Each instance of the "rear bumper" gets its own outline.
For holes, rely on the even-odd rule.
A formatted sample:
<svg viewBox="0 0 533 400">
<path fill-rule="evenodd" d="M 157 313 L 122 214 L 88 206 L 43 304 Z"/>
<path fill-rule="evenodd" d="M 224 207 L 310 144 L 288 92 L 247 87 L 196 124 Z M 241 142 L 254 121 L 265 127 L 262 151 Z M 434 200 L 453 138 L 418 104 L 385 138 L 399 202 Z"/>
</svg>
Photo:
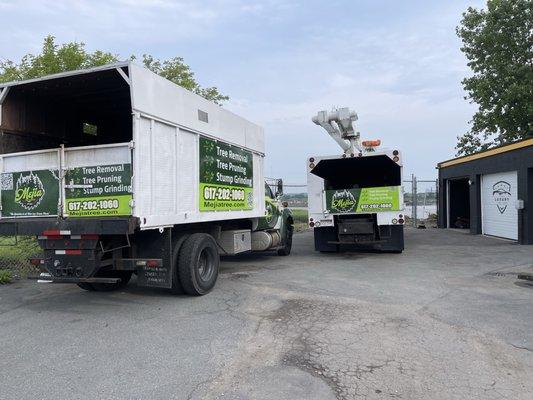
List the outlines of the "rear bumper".
<svg viewBox="0 0 533 400">
<path fill-rule="evenodd" d="M 63 219 L 55 217 L 49 218 L 6 218 L 0 220 L 0 236 L 38 236 L 43 234 L 43 232 L 52 230 L 69 231 L 71 235 L 86 234 L 111 235 L 117 235 L 132 234 L 138 226 L 138 219 L 133 217 L 115 218 L 81 218 Z"/>
<path fill-rule="evenodd" d="M 404 237 L 403 233 L 404 229 L 404 225 L 387 225 L 383 226 L 378 226 L 379 230 L 379 238 L 377 239 L 356 241 L 355 239 L 348 241 L 350 235 L 338 235 L 337 226 L 331 227 L 320 227 L 314 229 L 315 250 L 329 252 L 334 251 L 338 251 L 342 249 L 348 251 L 366 250 L 387 251 L 403 251 L 404 247 Z"/>
</svg>

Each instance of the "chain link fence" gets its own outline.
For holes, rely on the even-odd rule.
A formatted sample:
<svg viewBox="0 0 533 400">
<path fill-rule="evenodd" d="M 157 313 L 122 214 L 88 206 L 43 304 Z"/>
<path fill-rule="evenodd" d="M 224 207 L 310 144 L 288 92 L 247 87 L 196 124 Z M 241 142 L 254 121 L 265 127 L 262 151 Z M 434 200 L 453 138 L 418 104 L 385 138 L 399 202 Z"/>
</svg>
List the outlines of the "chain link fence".
<svg viewBox="0 0 533 400">
<path fill-rule="evenodd" d="M 41 252 L 35 237 L 20 237 L 0 237 L 0 270 L 9 271 L 11 276 L 22 278 L 29 276 L 34 276 L 39 274 L 39 269 L 30 263 L 29 258 L 39 256 Z"/>
<path fill-rule="evenodd" d="M 413 173 L 410 180 L 404 180 L 403 184 L 404 190 L 404 199 L 406 220 L 408 224 L 414 227 L 431 227 L 437 225 L 438 203 L 438 180 L 418 179 Z"/>
<path fill-rule="evenodd" d="M 404 199 L 405 208 L 404 213 L 406 217 L 407 225 L 415 227 L 436 227 L 437 223 L 438 207 L 438 179 L 418 179 L 414 174 L 408 179 L 403 181 Z M 307 210 L 307 184 L 288 184 L 284 183 L 285 192 L 284 199 L 288 201 L 290 207 L 294 210 Z"/>
</svg>

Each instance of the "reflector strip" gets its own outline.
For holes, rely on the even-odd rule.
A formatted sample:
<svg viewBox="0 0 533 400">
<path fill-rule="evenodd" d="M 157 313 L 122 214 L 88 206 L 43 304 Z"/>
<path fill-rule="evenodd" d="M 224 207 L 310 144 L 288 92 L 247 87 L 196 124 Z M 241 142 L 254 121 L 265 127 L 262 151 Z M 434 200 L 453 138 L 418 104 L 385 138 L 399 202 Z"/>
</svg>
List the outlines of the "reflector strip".
<svg viewBox="0 0 533 400">
<path fill-rule="evenodd" d="M 80 255 L 82 254 L 82 250 L 56 250 L 55 253 L 57 255 Z"/>
<path fill-rule="evenodd" d="M 94 234 L 87 234 L 85 235 L 81 235 L 81 239 L 86 240 L 98 240 L 99 238 L 99 236 Z M 74 236 L 71 237 L 74 238 Z"/>
<path fill-rule="evenodd" d="M 58 236 L 67 235 L 71 235 L 71 231 L 65 230 L 47 230 L 43 232 L 43 236 Z"/>
<path fill-rule="evenodd" d="M 97 235 L 93 235 L 89 234 L 87 235 L 70 235 L 70 240 L 98 240 L 99 236 Z M 61 235 L 55 235 L 49 234 L 45 236 L 38 236 L 39 241 L 40 240 L 52 240 L 63 239 L 65 234 Z M 56 231 L 59 232 L 68 232 L 66 231 Z M 48 231 L 44 233 L 51 232 L 53 231 Z M 64 238 L 67 239 L 69 238 Z"/>
</svg>

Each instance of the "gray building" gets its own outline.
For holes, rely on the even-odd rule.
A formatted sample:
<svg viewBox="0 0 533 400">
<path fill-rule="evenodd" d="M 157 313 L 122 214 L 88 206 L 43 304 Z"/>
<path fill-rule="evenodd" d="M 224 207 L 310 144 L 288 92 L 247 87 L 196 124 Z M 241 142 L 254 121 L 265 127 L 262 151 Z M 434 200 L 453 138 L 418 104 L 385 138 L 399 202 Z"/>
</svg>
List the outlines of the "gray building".
<svg viewBox="0 0 533 400">
<path fill-rule="evenodd" d="M 470 155 L 444 161 L 438 164 L 439 185 L 440 189 L 438 203 L 439 208 L 438 227 L 443 228 L 452 228 L 469 229 L 472 234 L 482 234 L 514 240 L 521 244 L 533 244 L 533 163 L 533 137 Z"/>
</svg>

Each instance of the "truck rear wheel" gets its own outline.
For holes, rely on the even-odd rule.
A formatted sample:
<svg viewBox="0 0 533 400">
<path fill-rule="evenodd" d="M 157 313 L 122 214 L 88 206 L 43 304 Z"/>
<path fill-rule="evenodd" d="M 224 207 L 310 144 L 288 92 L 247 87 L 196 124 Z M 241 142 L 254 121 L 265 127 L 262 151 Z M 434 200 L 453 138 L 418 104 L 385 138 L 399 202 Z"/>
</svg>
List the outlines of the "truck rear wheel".
<svg viewBox="0 0 533 400">
<path fill-rule="evenodd" d="M 177 295 L 180 295 L 185 293 L 181 284 L 179 274 L 179 255 L 184 243 L 190 235 L 188 234 L 184 234 L 179 236 L 175 239 L 175 243 L 173 248 L 172 261 L 173 268 L 172 285 L 170 292 Z"/>
<path fill-rule="evenodd" d="M 186 293 L 190 295 L 194 295 L 198 296 L 206 294 L 211 291 L 215 284 L 218 276 L 220 260 L 217 245 L 214 239 L 211 235 L 203 233 L 195 233 L 185 240 L 179 253 L 178 270 L 180 283 Z"/>
</svg>

